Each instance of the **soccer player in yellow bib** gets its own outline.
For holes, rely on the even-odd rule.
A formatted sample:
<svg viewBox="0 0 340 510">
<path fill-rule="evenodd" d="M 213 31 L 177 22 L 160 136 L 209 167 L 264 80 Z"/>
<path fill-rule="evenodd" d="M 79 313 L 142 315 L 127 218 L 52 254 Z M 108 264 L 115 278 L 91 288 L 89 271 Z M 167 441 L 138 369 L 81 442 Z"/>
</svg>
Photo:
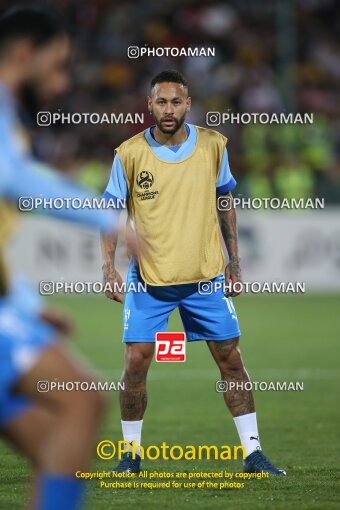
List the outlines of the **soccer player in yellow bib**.
<svg viewBox="0 0 340 510">
<path fill-rule="evenodd" d="M 185 123 L 186 114 L 190 111 L 191 99 L 188 94 L 188 83 L 178 71 L 165 70 L 152 79 L 148 108 L 156 124 L 121 144 L 116 150 L 110 179 L 104 197 L 113 200 L 126 200 L 129 214 L 143 247 L 137 261 L 130 260 L 124 309 L 124 340 L 126 347 L 123 380 L 125 388 L 120 394 L 122 425 L 124 440 L 140 445 L 142 424 L 147 402 L 146 377 L 153 356 L 156 332 L 166 331 L 169 315 L 178 306 L 188 341 L 205 340 L 223 378 L 228 384 L 250 382 L 238 348 L 240 332 L 237 317 L 231 298 L 237 295 L 235 284 L 241 282 L 235 209 L 221 210 L 217 207 L 217 199 L 224 196 L 228 200 L 232 200 L 230 193 L 236 184 L 229 169 L 226 138 L 218 132 Z M 272 475 L 285 475 L 284 471 L 277 469 L 263 454 L 260 444 L 253 395 L 246 385 L 238 384 L 236 388 L 225 392 L 224 399 L 232 415 L 246 453 L 243 469 L 248 472 L 267 472 Z M 104 260 L 104 280 L 113 286 L 121 283 L 121 278 L 115 267 L 116 235 L 102 235 L 102 243 Z M 116 469 L 121 472 L 140 472 L 140 457 L 128 452 L 123 457 Z M 221 245 L 218 223 L 230 258 L 227 265 Z M 138 281 L 147 283 L 147 292 L 131 292 L 128 288 L 137 288 Z M 107 292 L 108 298 L 123 302 L 123 296 L 117 292 Z M 225 293 L 224 282 L 233 286 Z"/>
</svg>

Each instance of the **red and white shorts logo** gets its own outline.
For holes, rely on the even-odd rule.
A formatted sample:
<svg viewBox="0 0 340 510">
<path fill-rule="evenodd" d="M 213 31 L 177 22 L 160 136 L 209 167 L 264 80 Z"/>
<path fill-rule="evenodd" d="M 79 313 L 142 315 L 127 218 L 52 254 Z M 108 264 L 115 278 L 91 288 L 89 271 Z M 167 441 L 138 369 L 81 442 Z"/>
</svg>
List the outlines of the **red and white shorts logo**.
<svg viewBox="0 0 340 510">
<path fill-rule="evenodd" d="M 181 332 L 157 332 L 156 335 L 156 362 L 184 362 L 186 359 L 186 338 L 185 333 Z"/>
</svg>

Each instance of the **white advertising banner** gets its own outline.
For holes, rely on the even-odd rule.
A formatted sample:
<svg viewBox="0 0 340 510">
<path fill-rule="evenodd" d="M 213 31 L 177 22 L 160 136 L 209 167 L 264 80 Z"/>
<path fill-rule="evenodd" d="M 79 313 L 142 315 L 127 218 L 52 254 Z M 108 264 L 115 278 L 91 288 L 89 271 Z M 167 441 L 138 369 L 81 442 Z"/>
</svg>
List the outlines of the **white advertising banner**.
<svg viewBox="0 0 340 510">
<path fill-rule="evenodd" d="M 239 240 L 244 282 L 304 282 L 306 291 L 340 291 L 340 208 L 330 208 L 322 211 L 268 211 L 238 212 Z M 12 270 L 23 273 L 36 283 L 42 280 L 71 282 L 80 281 L 102 281 L 101 268 L 102 264 L 99 235 L 81 227 L 50 218 L 37 217 L 32 215 L 24 218 L 9 249 L 9 259 Z M 117 265 L 124 279 L 127 269 L 127 260 L 122 249 L 118 249 Z"/>
<path fill-rule="evenodd" d="M 242 212 L 238 217 L 241 259 L 243 270 L 243 277 L 244 281 L 277 282 L 305 282 L 306 293 L 310 290 L 317 291 L 340 290 L 340 209 L 333 208 L 329 210 L 315 211 L 290 211 L 270 212 L 264 211 Z"/>
</svg>

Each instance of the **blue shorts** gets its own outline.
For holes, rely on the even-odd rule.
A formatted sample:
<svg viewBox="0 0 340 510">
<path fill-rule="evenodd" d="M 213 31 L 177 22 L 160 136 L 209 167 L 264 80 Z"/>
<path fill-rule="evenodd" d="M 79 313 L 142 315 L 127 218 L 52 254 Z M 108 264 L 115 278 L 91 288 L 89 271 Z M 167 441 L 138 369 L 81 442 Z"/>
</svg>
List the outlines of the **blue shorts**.
<svg viewBox="0 0 340 510">
<path fill-rule="evenodd" d="M 55 342 L 56 334 L 55 329 L 41 321 L 37 315 L 31 314 L 23 314 L 21 310 L 16 307 L 11 300 L 5 297 L 0 299 L 0 428 L 6 425 L 20 414 L 27 411 L 33 403 L 29 399 L 21 396 L 14 393 L 13 388 L 23 375 L 29 371 L 32 366 L 36 363 L 44 349 Z"/>
<path fill-rule="evenodd" d="M 220 275 L 211 280 L 217 290 L 206 294 L 199 293 L 199 283 L 165 286 L 153 286 L 147 285 L 147 292 L 137 292 L 131 289 L 140 288 L 142 281 L 138 268 L 134 263 L 130 262 L 127 280 L 127 292 L 124 305 L 123 322 L 123 342 L 155 342 L 155 333 L 167 331 L 169 315 L 178 307 L 188 341 L 206 340 L 219 341 L 241 336 L 237 316 L 231 298 L 227 298 L 224 294 L 223 289 L 224 276 Z"/>
</svg>

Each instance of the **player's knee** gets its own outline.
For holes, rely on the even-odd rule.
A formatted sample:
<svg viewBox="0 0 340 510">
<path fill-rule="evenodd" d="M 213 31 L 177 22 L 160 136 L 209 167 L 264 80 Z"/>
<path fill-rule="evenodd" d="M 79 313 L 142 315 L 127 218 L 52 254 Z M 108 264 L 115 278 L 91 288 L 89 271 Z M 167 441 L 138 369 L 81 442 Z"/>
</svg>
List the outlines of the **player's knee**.
<svg viewBox="0 0 340 510">
<path fill-rule="evenodd" d="M 149 349 L 139 348 L 128 348 L 126 352 L 125 361 L 125 372 L 131 375 L 133 374 L 146 376 L 147 371 L 152 357 L 152 353 Z"/>
<path fill-rule="evenodd" d="M 71 398 L 65 398 L 64 402 L 62 401 L 61 409 L 62 413 L 66 419 L 71 421 L 89 424 L 90 427 L 95 423 L 100 423 L 106 410 L 106 400 L 103 393 L 95 390 L 85 391 L 74 392 Z"/>
<path fill-rule="evenodd" d="M 221 371 L 222 372 L 229 371 L 233 371 L 233 370 L 237 371 L 243 368 L 243 361 L 241 356 L 240 349 L 236 346 L 227 354 L 223 355 L 223 354 L 219 357 L 218 364 Z"/>
</svg>

